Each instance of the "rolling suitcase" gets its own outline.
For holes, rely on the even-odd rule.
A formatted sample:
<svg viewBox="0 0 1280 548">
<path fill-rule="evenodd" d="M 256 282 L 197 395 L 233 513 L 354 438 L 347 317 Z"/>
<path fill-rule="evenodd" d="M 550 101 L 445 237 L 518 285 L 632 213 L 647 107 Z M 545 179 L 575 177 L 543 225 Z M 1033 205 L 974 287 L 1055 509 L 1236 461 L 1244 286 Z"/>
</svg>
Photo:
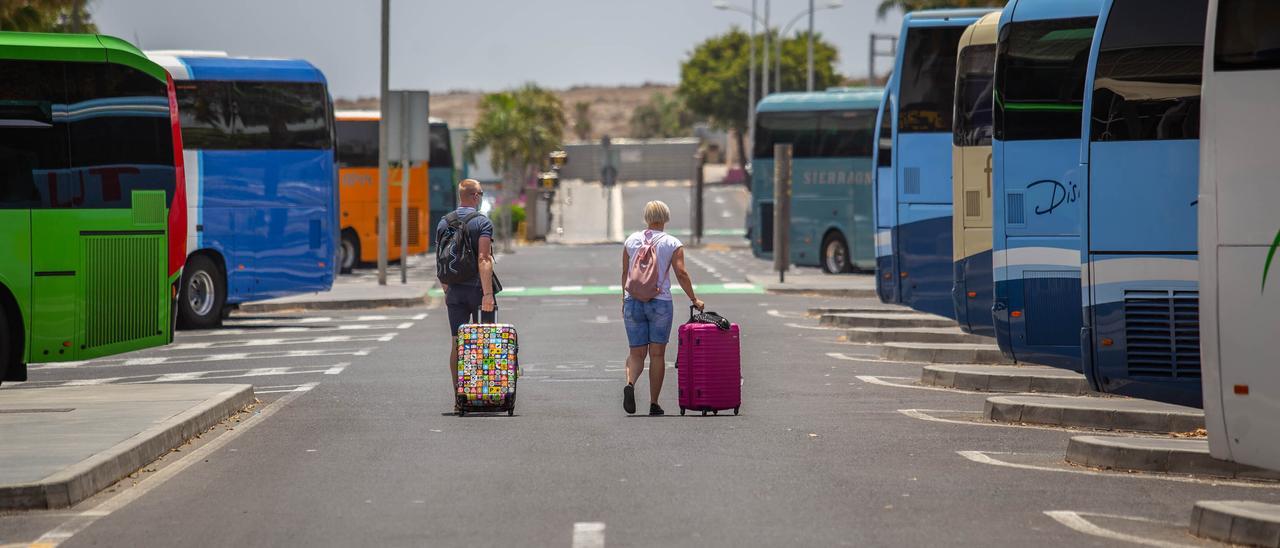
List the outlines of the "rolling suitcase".
<svg viewBox="0 0 1280 548">
<path fill-rule="evenodd" d="M 514 414 L 517 380 L 519 374 L 517 333 L 513 325 L 496 323 L 463 324 L 458 331 L 458 371 L 456 399 L 460 416 L 468 412 L 499 412 L 506 411 L 509 416 Z"/>
<path fill-rule="evenodd" d="M 716 413 L 720 410 L 732 409 L 737 416 L 741 403 L 741 387 L 740 332 L 739 327 L 713 312 L 693 314 L 694 307 L 690 307 L 690 320 L 678 328 L 677 368 L 680 412 L 683 416 L 687 410 Z"/>
</svg>

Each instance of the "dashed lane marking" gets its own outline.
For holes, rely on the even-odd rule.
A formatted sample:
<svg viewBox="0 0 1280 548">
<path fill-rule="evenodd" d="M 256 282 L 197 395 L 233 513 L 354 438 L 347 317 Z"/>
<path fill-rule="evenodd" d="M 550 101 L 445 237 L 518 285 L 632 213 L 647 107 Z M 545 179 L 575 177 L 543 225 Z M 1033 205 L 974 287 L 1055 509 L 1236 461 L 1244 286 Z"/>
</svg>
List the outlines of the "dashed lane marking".
<svg viewBox="0 0 1280 548">
<path fill-rule="evenodd" d="M 182 343 L 160 348 L 160 350 L 176 351 L 244 347 L 295 345 L 308 344 L 323 344 L 357 342 L 388 342 L 394 339 L 396 332 L 385 333 L 387 334 L 363 336 L 334 336 L 299 338 L 276 338 L 188 343 Z"/>
<path fill-rule="evenodd" d="M 1059 511 L 1045 511 L 1044 514 L 1061 524 L 1081 533 L 1097 537 L 1147 546 L 1152 546 L 1162 548 L 1194 548 L 1194 545 L 1183 544 L 1131 535 L 1104 528 L 1089 521 L 1084 516 L 1090 516 L 1158 524 L 1185 528 L 1185 524 L 1178 524 L 1134 516 L 1129 516 L 1078 512 L 1057 510 Z"/>
<path fill-rule="evenodd" d="M 291 323 L 311 324 L 316 323 L 341 322 L 403 321 L 419 321 L 428 317 L 428 312 L 409 315 L 366 315 L 351 317 L 333 317 L 327 316 L 305 317 L 300 318 L 284 316 L 277 317 L 261 316 L 242 318 L 233 317 L 224 320 L 223 326 L 243 326 L 276 325 Z"/>
<path fill-rule="evenodd" d="M 1107 477 L 1172 481 L 1183 483 L 1273 489 L 1277 488 L 1274 482 L 1250 482 L 1222 479 L 1213 479 L 1146 473 L 1107 472 L 1081 468 L 1061 468 L 1009 462 L 998 459 L 991 455 L 998 455 L 1013 454 L 1008 452 L 982 451 L 956 451 L 959 455 L 971 461 L 979 463 L 1017 469 L 1076 474 Z"/>
<path fill-rule="evenodd" d="M 190 356 L 135 359 L 108 359 L 79 362 L 74 366 L 69 366 L 65 363 L 49 364 L 31 367 L 30 370 L 63 369 L 71 367 L 110 367 L 183 364 L 268 359 L 304 358 L 330 356 L 367 356 L 373 351 L 371 347 L 350 351 L 308 350 L 273 351 L 249 353 L 228 353 L 203 356 Z"/>
<path fill-rule="evenodd" d="M 576 522 L 574 526 L 572 542 L 572 548 L 604 548 L 605 544 L 605 536 L 606 524 L 602 522 Z"/>
<path fill-rule="evenodd" d="M 35 540 L 32 544 L 54 546 L 64 542 L 102 518 L 128 505 L 194 464 L 203 462 L 211 455 L 267 419 L 316 385 L 313 383 L 301 386 L 238 423 L 234 429 L 229 429 L 203 446 L 199 447 L 135 484 L 90 509 L 77 514 Z"/>
<path fill-rule="evenodd" d="M 360 323 L 318 327 L 287 326 L 272 328 L 237 328 L 192 332 L 180 332 L 177 337 L 179 341 L 194 338 L 220 336 L 237 336 L 261 334 L 300 333 L 315 333 L 335 331 L 353 331 L 405 329 L 411 328 L 416 323 L 412 322 L 402 322 L 395 324 L 378 324 Z"/>
<path fill-rule="evenodd" d="M 565 286 L 537 287 L 525 287 L 511 297 L 587 296 L 602 295 L 613 295 L 622 289 L 620 285 L 567 285 Z M 699 295 L 740 294 L 764 294 L 763 288 L 754 284 L 744 283 L 719 283 L 717 284 L 695 284 L 694 287 Z M 443 296 L 443 292 L 437 288 L 430 291 L 430 295 L 434 297 Z M 673 294 L 683 294 L 682 288 L 672 286 L 671 290 Z M 502 295 L 508 295 L 510 288 L 504 288 Z"/>
</svg>

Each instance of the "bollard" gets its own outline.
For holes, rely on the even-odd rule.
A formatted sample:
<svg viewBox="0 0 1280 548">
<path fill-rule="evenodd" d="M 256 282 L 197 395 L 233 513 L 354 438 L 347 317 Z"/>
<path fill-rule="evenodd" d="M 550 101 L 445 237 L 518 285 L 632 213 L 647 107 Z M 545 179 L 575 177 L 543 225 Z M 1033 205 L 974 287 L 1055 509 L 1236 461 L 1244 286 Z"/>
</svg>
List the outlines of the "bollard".
<svg viewBox="0 0 1280 548">
<path fill-rule="evenodd" d="M 704 173 L 705 157 L 701 151 L 694 155 L 695 167 L 691 189 L 693 194 L 691 202 L 692 206 L 691 233 L 693 246 L 701 246 L 704 232 Z"/>
<path fill-rule="evenodd" d="M 773 250 L 774 268 L 778 271 L 780 283 L 784 282 L 789 263 L 789 229 L 791 202 L 792 144 L 774 144 L 774 193 Z"/>
</svg>

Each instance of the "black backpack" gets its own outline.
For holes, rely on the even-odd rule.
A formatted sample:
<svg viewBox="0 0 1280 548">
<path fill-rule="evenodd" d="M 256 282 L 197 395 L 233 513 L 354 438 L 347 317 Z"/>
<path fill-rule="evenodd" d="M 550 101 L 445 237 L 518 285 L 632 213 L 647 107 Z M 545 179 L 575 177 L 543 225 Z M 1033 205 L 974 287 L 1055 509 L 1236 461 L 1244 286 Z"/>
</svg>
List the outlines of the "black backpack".
<svg viewBox="0 0 1280 548">
<path fill-rule="evenodd" d="M 444 216 L 447 226 L 436 246 L 437 255 L 436 260 L 437 278 L 443 284 L 452 284 L 470 281 L 478 278 L 478 268 L 477 251 L 473 246 L 469 233 L 469 222 L 476 217 L 481 216 L 480 212 L 473 212 L 460 219 L 456 211 Z"/>
</svg>

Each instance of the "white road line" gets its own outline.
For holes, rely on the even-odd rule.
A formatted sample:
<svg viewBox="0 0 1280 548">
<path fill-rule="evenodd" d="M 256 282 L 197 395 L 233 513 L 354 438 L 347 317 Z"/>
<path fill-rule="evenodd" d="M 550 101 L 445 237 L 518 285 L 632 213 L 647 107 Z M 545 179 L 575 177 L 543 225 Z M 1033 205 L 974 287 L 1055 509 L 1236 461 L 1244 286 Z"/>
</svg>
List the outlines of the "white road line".
<svg viewBox="0 0 1280 548">
<path fill-rule="evenodd" d="M 324 374 L 329 375 L 337 375 L 342 373 L 348 364 L 344 363 L 333 366 L 324 372 Z"/>
<path fill-rule="evenodd" d="M 420 320 L 424 319 L 429 315 L 426 313 L 420 313 L 422 314 L 417 314 L 411 317 L 410 319 L 416 320 Z"/>
<path fill-rule="evenodd" d="M 742 290 L 755 289 L 757 285 L 749 283 L 727 283 L 723 285 L 723 289 L 730 290 Z"/>
<path fill-rule="evenodd" d="M 808 317 L 804 315 L 792 312 L 783 312 L 776 309 L 770 309 L 766 311 L 766 314 L 772 317 L 787 319 L 798 319 Z"/>
<path fill-rule="evenodd" d="M 1219 479 L 1205 479 L 1193 477 L 1168 475 L 1161 475 L 1149 473 L 1108 472 L 1082 468 L 1058 468 L 1046 466 L 1013 463 L 997 459 L 990 455 L 1010 454 L 1006 452 L 982 451 L 956 451 L 959 455 L 971 461 L 979 463 L 1018 469 L 1078 474 L 1114 478 L 1124 478 L 1158 480 L 1197 484 L 1271 489 L 1275 489 L 1277 484 L 1273 482 L 1247 482 L 1235 480 Z"/>
<path fill-rule="evenodd" d="M 384 315 L 368 315 L 366 316 L 358 316 L 354 321 L 384 321 L 390 318 Z"/>
<path fill-rule="evenodd" d="M 293 394 L 287 395 L 268 405 L 204 445 L 190 452 L 186 452 L 184 456 L 131 486 L 127 486 L 119 493 L 90 509 L 79 513 L 43 535 L 31 544 L 52 547 L 64 542 L 93 524 L 99 519 L 121 509 L 182 472 L 193 464 L 202 462 L 214 453 L 270 417 L 305 392 L 314 387 L 316 383 L 312 383 L 304 390 L 296 390 Z"/>
<path fill-rule="evenodd" d="M 969 421 L 956 419 L 948 419 L 935 416 L 929 413 L 966 413 L 970 411 L 956 410 L 908 409 L 901 409 L 897 412 L 912 418 L 933 422 L 1006 428 L 1033 429 L 1056 431 L 1060 432 L 1072 430 L 1079 431 L 1079 429 L 1026 424 L 1013 424 L 994 422 Z M 1036 393 L 1037 397 L 1046 394 Z M 918 386 L 923 389 L 928 387 Z M 953 390 L 941 389 L 947 391 Z"/>
<path fill-rule="evenodd" d="M 1140 517 L 1100 514 L 1087 514 L 1071 511 L 1044 511 L 1046 515 L 1058 522 L 1078 532 L 1097 537 L 1143 545 L 1164 548 L 1194 548 L 1194 545 L 1182 544 L 1147 538 L 1126 534 L 1101 527 L 1092 523 L 1083 517 L 1083 515 L 1163 524 L 1174 526 L 1180 525 Z"/>
<path fill-rule="evenodd" d="M 407 329 L 411 328 L 414 324 L 413 322 L 404 322 L 397 325 L 395 329 Z"/>
<path fill-rule="evenodd" d="M 288 367 L 273 367 L 269 368 L 255 368 L 250 370 L 239 376 L 243 377 L 264 376 L 270 376 L 288 374 L 293 369 Z"/>
<path fill-rule="evenodd" d="M 195 338 L 227 336 L 236 336 L 289 333 L 319 333 L 335 331 L 354 331 L 377 330 L 406 329 L 413 326 L 415 322 L 407 321 L 402 323 L 392 324 L 379 324 L 357 323 L 318 327 L 301 327 L 297 326 L 259 329 L 223 329 L 192 333 L 181 333 L 178 338 L 180 342 Z"/>
<path fill-rule="evenodd" d="M 186 350 L 224 348 L 247 347 L 274 346 L 309 344 L 328 344 L 342 342 L 388 342 L 396 336 L 396 332 L 377 335 L 308 337 L 304 338 L 282 338 L 254 339 L 180 344 L 161 348 L 165 350 L 177 351 Z"/>
<path fill-rule="evenodd" d="M 602 522 L 578 522 L 574 524 L 572 548 L 604 548 L 605 544 L 605 534 L 606 524 Z"/>
<path fill-rule="evenodd" d="M 157 383 L 172 382 L 179 382 L 199 379 L 208 372 L 199 371 L 197 372 L 178 373 L 164 374 L 149 382 Z"/>
<path fill-rule="evenodd" d="M 191 343 L 175 344 L 165 348 L 168 350 L 179 350 L 202 349 L 208 348 L 214 344 L 213 342 L 206 342 L 202 343 Z"/>
<path fill-rule="evenodd" d="M 164 357 L 147 357 L 143 358 L 133 358 L 125 360 L 124 365 L 134 366 L 137 365 L 152 365 L 164 363 L 165 359 Z"/>
<path fill-rule="evenodd" d="M 794 323 L 788 322 L 790 323 L 783 324 L 789 327 L 800 329 L 816 330 L 831 331 L 842 331 L 846 328 L 823 326 L 818 326 L 806 325 Z"/>
<path fill-rule="evenodd" d="M 542 379 L 542 382 L 615 382 L 619 379 L 609 378 L 611 379 L 586 378 L 567 378 L 561 379 L 551 378 Z"/>
<path fill-rule="evenodd" d="M 969 391 L 949 388 L 914 384 L 918 377 L 900 377 L 878 376 L 859 375 L 855 377 L 866 383 L 893 387 L 956 393 L 970 393 L 975 394 L 998 395 L 998 393 Z M 897 383 L 887 381 L 883 379 L 896 379 L 908 381 L 908 383 Z M 992 425 L 1007 426 L 1015 426 L 1013 425 L 1001 425 L 997 423 L 991 423 Z M 1011 392 L 1003 395 L 1013 395 Z M 942 419 L 938 419 L 939 421 L 948 422 Z"/>
<path fill-rule="evenodd" d="M 614 291 L 618 291 L 622 290 L 622 286 L 620 285 L 609 285 L 607 290 Z"/>
<path fill-rule="evenodd" d="M 110 377 L 106 378 L 73 380 L 62 384 L 61 386 L 88 386 L 112 383 L 121 379 L 121 377 Z"/>
<path fill-rule="evenodd" d="M 583 290 L 584 286 L 580 285 L 567 285 L 565 286 L 553 286 L 548 289 L 553 292 L 575 291 L 579 291 Z"/>
</svg>

